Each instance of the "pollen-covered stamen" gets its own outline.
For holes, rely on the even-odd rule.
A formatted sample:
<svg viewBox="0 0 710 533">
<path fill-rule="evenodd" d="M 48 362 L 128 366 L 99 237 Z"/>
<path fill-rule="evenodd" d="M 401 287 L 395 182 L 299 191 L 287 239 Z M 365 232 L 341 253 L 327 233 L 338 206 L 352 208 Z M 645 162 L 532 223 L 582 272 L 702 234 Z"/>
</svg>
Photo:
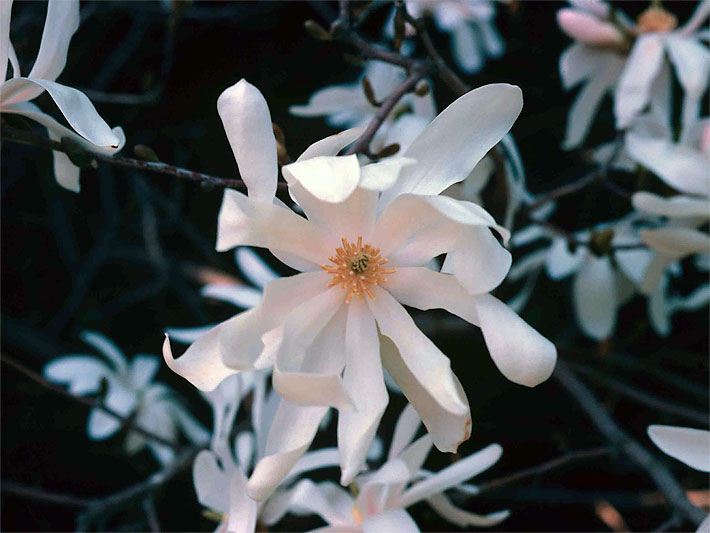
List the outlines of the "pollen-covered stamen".
<svg viewBox="0 0 710 533">
<path fill-rule="evenodd" d="M 333 265 L 322 265 L 323 270 L 334 276 L 328 287 L 342 285 L 347 292 L 345 302 L 349 303 L 354 296 L 367 296 L 374 298 L 372 287 L 387 282 L 386 276 L 396 271 L 390 268 L 385 268 L 388 260 L 380 255 L 380 249 L 364 243 L 360 235 L 353 244 L 345 238 L 341 239 L 342 247 L 338 247 L 334 256 L 328 257 Z"/>
</svg>

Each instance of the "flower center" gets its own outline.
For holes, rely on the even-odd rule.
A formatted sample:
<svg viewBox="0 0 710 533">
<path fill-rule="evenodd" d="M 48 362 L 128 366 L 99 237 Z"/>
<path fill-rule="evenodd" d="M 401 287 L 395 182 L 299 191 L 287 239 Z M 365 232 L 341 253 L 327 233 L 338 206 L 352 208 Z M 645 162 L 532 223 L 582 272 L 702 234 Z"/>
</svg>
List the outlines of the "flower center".
<svg viewBox="0 0 710 533">
<path fill-rule="evenodd" d="M 374 298 L 372 287 L 387 282 L 386 275 L 394 273 L 395 269 L 384 268 L 388 261 L 380 255 L 380 249 L 364 243 L 360 235 L 354 244 L 345 238 L 341 239 L 342 247 L 338 247 L 334 256 L 329 257 L 330 265 L 323 265 L 322 269 L 334 276 L 328 286 L 342 285 L 346 292 L 346 303 L 350 302 L 354 296 L 367 296 Z"/>
<path fill-rule="evenodd" d="M 677 27 L 677 18 L 671 13 L 659 6 L 652 6 L 644 11 L 637 19 L 637 29 L 639 33 L 664 32 L 669 32 L 673 30 Z"/>
</svg>

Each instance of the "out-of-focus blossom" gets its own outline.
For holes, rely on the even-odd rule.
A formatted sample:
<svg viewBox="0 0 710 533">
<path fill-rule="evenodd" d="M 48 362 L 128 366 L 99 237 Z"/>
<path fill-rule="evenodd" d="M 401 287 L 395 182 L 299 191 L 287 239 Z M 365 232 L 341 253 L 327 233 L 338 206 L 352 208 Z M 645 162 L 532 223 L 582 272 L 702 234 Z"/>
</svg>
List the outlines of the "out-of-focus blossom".
<svg viewBox="0 0 710 533">
<path fill-rule="evenodd" d="M 289 508 L 292 513 L 300 515 L 317 514 L 329 525 L 317 530 L 325 532 L 418 532 L 419 528 L 405 509 L 421 501 L 426 501 L 440 516 L 459 527 L 492 527 L 509 517 L 509 511 L 501 511 L 485 515 L 475 514 L 456 507 L 444 492 L 451 489 L 472 497 L 477 491 L 476 486 L 462 485 L 465 481 L 492 467 L 502 455 L 502 449 L 498 444 L 493 444 L 435 473 L 422 469 L 423 465 L 432 447 L 431 439 L 428 434 L 414 440 L 421 422 L 412 406 L 407 406 L 397 422 L 387 460 L 377 471 L 364 473 L 354 479 L 355 495 L 331 482 L 315 483 L 309 480 L 302 480 L 291 489 L 274 496 L 270 501 L 279 502 L 281 508 Z"/>
<path fill-rule="evenodd" d="M 79 0 L 49 0 L 45 24 L 38 53 L 30 73 L 25 77 L 21 76 L 18 60 L 10 39 L 10 24 L 12 0 L 3 0 L 0 4 L 0 63 L 3 73 L 0 89 L 0 113 L 17 114 L 29 118 L 47 128 L 49 136 L 53 141 L 68 138 L 90 152 L 113 154 L 119 151 L 125 143 L 125 137 L 121 128 L 117 127 L 112 130 L 100 116 L 86 95 L 76 89 L 59 84 L 55 81 L 65 67 L 70 42 L 79 25 Z M 79 170 L 63 152 L 53 151 L 56 181 L 63 187 L 76 192 L 80 191 Z M 30 102 L 46 91 L 53 100 L 71 128 L 67 128 Z M 8 79 L 8 62 L 12 69 L 12 77 Z"/>
<path fill-rule="evenodd" d="M 514 382 L 533 387 L 549 377 L 557 357 L 554 346 L 488 292 L 502 281 L 510 266 L 510 255 L 491 233 L 491 228 L 507 238 L 507 233 L 478 205 L 438 195 L 449 186 L 464 178 L 509 129 L 523 105 L 518 87 L 491 84 L 471 92 L 454 102 L 414 141 L 404 156 L 360 167 L 356 156 L 333 157 L 359 134 L 351 130 L 323 140 L 308 148 L 297 162 L 283 168 L 291 195 L 305 213 L 305 218 L 291 211 L 275 198 L 277 175 L 276 150 L 268 107 L 260 92 L 243 80 L 223 93 L 217 104 L 249 195 L 227 190 L 219 217 L 218 250 L 244 245 L 264 247 L 301 274 L 272 281 L 266 286 L 261 304 L 217 326 L 198 339 L 181 358 L 174 360 L 167 339 L 163 351 L 169 367 L 206 391 L 237 371 L 274 366 L 274 387 L 285 399 L 270 432 L 265 456 L 257 466 L 248 484 L 250 494 L 259 500 L 268 495 L 308 447 L 329 407 L 339 408 L 338 438 L 341 455 L 342 483 L 348 484 L 361 469 L 388 399 L 383 379 L 383 364 L 422 417 L 435 445 L 442 451 L 454 451 L 469 436 L 471 420 L 467 400 L 446 356 L 418 329 L 402 304 L 422 309 L 443 308 L 481 328 L 492 358 L 504 375 Z M 427 268 L 433 258 L 447 254 L 441 273 Z"/>
<path fill-rule="evenodd" d="M 684 463 L 694 469 L 703 472 L 710 472 L 710 431 L 681 427 L 661 425 L 650 425 L 647 430 L 648 436 L 658 448 L 668 455 Z"/>
<path fill-rule="evenodd" d="M 306 105 L 291 106 L 290 112 L 295 115 L 305 117 L 325 117 L 329 125 L 340 128 L 363 127 L 367 125 L 379 109 L 369 101 L 365 94 L 361 79 L 358 83 L 328 86 L 314 93 Z M 417 136 L 436 115 L 436 110 L 433 95 L 429 92 L 423 96 L 412 94 L 405 95 L 395 107 L 377 133 L 371 145 L 372 149 L 376 152 L 389 145 L 395 143 L 400 144 L 400 153 L 404 152 Z M 382 101 L 406 79 L 406 71 L 400 67 L 379 61 L 371 61 L 367 63 L 363 77 L 368 80 L 377 101 Z"/>
<path fill-rule="evenodd" d="M 280 402 L 275 390 L 266 395 L 266 373 L 259 371 L 231 376 L 223 381 L 215 390 L 205 394 L 213 409 L 214 428 L 210 449 L 201 451 L 196 457 L 193 467 L 193 479 L 199 502 L 220 517 L 219 531 L 234 533 L 253 533 L 258 522 L 269 526 L 277 522 L 288 511 L 289 502 L 280 499 L 278 490 L 269 500 L 257 502 L 249 497 L 246 491 L 247 478 L 257 460 L 264 454 L 265 438 Z M 295 465 L 285 478 L 284 483 L 295 480 L 305 472 L 338 465 L 339 456 L 336 448 L 324 448 L 306 453 Z M 251 428 L 237 432 L 233 442 L 231 438 L 236 417 L 243 399 L 251 391 Z"/>
<path fill-rule="evenodd" d="M 49 381 L 68 385 L 71 393 L 77 395 L 87 395 L 99 393 L 104 382 L 106 387 L 102 403 L 113 412 L 125 418 L 133 416 L 135 425 L 169 441 L 177 443 L 179 430 L 193 443 L 205 443 L 208 437 L 206 430 L 200 425 L 177 399 L 167 386 L 153 381 L 159 367 L 159 356 L 138 354 L 129 362 L 121 350 L 109 339 L 98 333 L 87 331 L 81 334 L 83 340 L 98 351 L 103 357 L 80 354 L 59 357 L 47 364 L 44 369 L 44 375 Z M 121 429 L 123 422 L 96 406 L 90 413 L 87 428 L 88 436 L 95 440 L 107 439 Z M 174 457 L 174 452 L 169 446 L 148 439 L 140 433 L 129 431 L 125 443 L 126 452 L 133 454 L 147 446 L 157 460 L 163 464 L 169 463 Z"/>
<path fill-rule="evenodd" d="M 570 0 L 572 7 L 558 11 L 558 22 L 563 31 L 576 41 L 560 58 L 560 71 L 563 84 L 567 89 L 585 81 L 569 113 L 564 148 L 573 149 L 583 142 L 603 96 L 613 90 L 616 127 L 621 130 L 627 129 L 633 121 L 650 104 L 656 113 L 666 114 L 670 108 L 670 64 L 672 64 L 685 95 L 684 108 L 684 122 L 689 123 L 697 117 L 700 100 L 707 87 L 710 70 L 710 51 L 701 43 L 702 34 L 699 30 L 710 9 L 710 1 L 706 0 L 699 4 L 692 18 L 683 27 L 677 27 L 675 16 L 658 6 L 649 7 L 634 24 L 620 11 L 611 9 L 605 2 L 592 0 Z"/>
<path fill-rule="evenodd" d="M 60 357 L 46 365 L 43 373 L 51 381 L 68 384 L 71 392 L 78 395 L 93 394 L 100 391 L 102 382 L 106 383 L 106 392 L 103 402 L 110 410 L 124 417 L 134 415 L 136 426 L 146 429 L 167 440 L 177 442 L 178 429 L 194 443 L 203 443 L 207 438 L 207 433 L 176 398 L 170 389 L 163 384 L 152 382 L 159 367 L 159 358 L 153 355 L 139 354 L 129 363 L 120 349 L 106 337 L 94 332 L 83 332 L 82 339 L 102 354 L 104 358 L 86 355 L 71 355 Z M 100 440 L 110 437 L 121 428 L 121 422 L 98 407 L 91 411 L 87 431 L 91 439 Z M 129 432 L 125 443 L 128 453 L 135 453 L 147 445 L 159 462 L 166 463 L 173 459 L 172 449 L 147 439 L 139 433 Z"/>
<path fill-rule="evenodd" d="M 440 30 L 450 34 L 452 54 L 458 65 L 464 72 L 470 74 L 480 71 L 488 58 L 498 58 L 505 52 L 505 45 L 495 25 L 495 17 L 496 13 L 495 2 L 488 0 L 407 0 L 406 5 L 410 13 L 416 18 L 429 13 Z"/>
</svg>

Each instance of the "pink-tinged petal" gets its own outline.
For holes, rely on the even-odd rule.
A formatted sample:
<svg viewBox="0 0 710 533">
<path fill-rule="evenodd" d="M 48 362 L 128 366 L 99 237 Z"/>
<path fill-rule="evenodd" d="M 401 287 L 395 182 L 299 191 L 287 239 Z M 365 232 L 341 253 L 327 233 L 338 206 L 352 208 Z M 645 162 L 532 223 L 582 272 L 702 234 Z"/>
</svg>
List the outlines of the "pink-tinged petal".
<svg viewBox="0 0 710 533">
<path fill-rule="evenodd" d="M 448 358 L 418 329 L 405 309 L 385 290 L 376 287 L 375 293 L 376 298 L 368 300 L 368 304 L 375 317 L 381 333 L 392 341 L 397 348 L 382 346 L 382 356 L 385 365 L 412 404 L 414 405 L 430 433 L 435 444 L 441 451 L 455 452 L 460 443 L 468 439 L 470 435 L 471 423 L 470 412 L 467 400 L 460 384 L 453 373 Z"/>
<path fill-rule="evenodd" d="M 28 77 L 34 79 L 55 80 L 63 70 L 66 64 L 69 45 L 73 35 L 79 27 L 80 20 L 79 11 L 79 0 L 49 0 L 39 51 L 31 71 Z M 37 93 L 28 100 L 42 93 L 41 88 Z"/>
<path fill-rule="evenodd" d="M 364 127 L 356 127 L 341 132 L 318 141 L 309 146 L 299 157 L 296 161 L 303 161 L 314 157 L 329 156 L 337 156 L 341 150 L 356 140 L 364 132 Z"/>
<path fill-rule="evenodd" d="M 318 430 L 319 424 L 327 412 L 328 407 L 303 407 L 294 405 L 284 400 L 280 403 L 269 432 L 264 456 L 257 464 L 247 485 L 247 491 L 248 495 L 258 501 L 266 499 L 286 476 L 309 447 Z"/>
<path fill-rule="evenodd" d="M 635 209 L 646 213 L 665 216 L 672 218 L 677 218 L 706 217 L 710 216 L 710 200 L 681 195 L 665 198 L 649 192 L 642 191 L 633 194 L 632 203 Z"/>
<path fill-rule="evenodd" d="M 367 454 L 389 399 L 384 381 L 380 351 L 380 343 L 375 320 L 363 299 L 357 297 L 348 305 L 345 341 L 345 349 L 347 359 L 343 376 L 344 383 L 354 403 L 354 409 L 347 411 L 340 411 L 338 421 L 338 441 L 341 454 L 341 485 L 348 486 L 365 465 Z"/>
<path fill-rule="evenodd" d="M 615 90 L 614 110 L 618 129 L 626 129 L 649 102 L 651 94 L 651 89 L 653 82 L 661 70 L 664 55 L 663 36 L 654 33 L 640 36 L 635 43 Z"/>
<path fill-rule="evenodd" d="M 682 227 L 667 227 L 655 230 L 644 230 L 640 231 L 640 237 L 643 242 L 663 255 L 670 259 L 679 259 L 695 253 L 706 253 L 710 252 L 710 237 L 705 233 L 694 229 Z"/>
<path fill-rule="evenodd" d="M 405 168 L 396 184 L 383 194 L 383 202 L 389 202 L 402 193 L 431 194 L 436 195 L 451 185 L 463 180 L 483 157 L 510 129 L 522 109 L 522 93 L 518 87 L 505 84 L 491 84 L 474 90 L 460 97 L 439 114 L 415 140 L 403 156 L 417 160 L 417 164 Z"/>
<path fill-rule="evenodd" d="M 485 448 L 465 458 L 458 461 L 429 477 L 416 483 L 404 492 L 401 498 L 401 506 L 407 507 L 432 496 L 441 493 L 462 483 L 488 469 L 500 459 L 503 450 L 499 444 L 491 444 Z"/>
<path fill-rule="evenodd" d="M 236 469 L 233 474 L 229 486 L 229 507 L 227 521 L 227 528 L 230 533 L 253 533 L 256 528 L 257 518 L 259 510 L 257 502 L 249 497 L 246 490 L 247 481 L 241 470 Z"/>
<path fill-rule="evenodd" d="M 390 275 L 387 281 L 383 286 L 396 300 L 405 305 L 423 310 L 438 309 L 444 309 L 472 324 L 479 325 L 479 320 L 474 298 L 470 295 L 466 291 L 453 275 L 437 272 L 425 267 L 398 267 L 395 273 Z"/>
<path fill-rule="evenodd" d="M 612 333 L 616 324 L 618 299 L 615 273 L 608 258 L 590 255 L 581 268 L 574 281 L 573 288 L 573 300 L 577 318 L 582 331 L 591 338 L 600 341 L 609 337 Z"/>
<path fill-rule="evenodd" d="M 498 525 L 510 516 L 510 511 L 505 510 L 483 515 L 469 512 L 454 506 L 448 498 L 443 494 L 437 494 L 428 498 L 427 501 L 437 514 L 460 528 L 466 528 L 471 526 L 480 527 L 492 527 Z"/>
<path fill-rule="evenodd" d="M 563 8 L 557 12 L 557 19 L 559 27 L 571 38 L 585 44 L 595 46 L 605 46 L 610 47 L 624 44 L 624 35 L 612 24 L 600 19 L 596 16 L 573 8 Z"/>
<path fill-rule="evenodd" d="M 360 180 L 360 169 L 356 154 L 348 156 L 328 156 L 315 157 L 290 164 L 283 167 L 283 175 L 289 185 L 298 184 L 318 200 L 323 202 L 336 203 L 342 202 L 350 196 L 357 186 Z"/>
<path fill-rule="evenodd" d="M 515 383 L 530 387 L 534 387 L 548 379 L 555 367 L 557 356 L 556 348 L 551 342 L 530 326 L 501 301 L 490 295 L 476 295 L 475 303 L 480 322 L 480 326 L 487 346 L 494 362 L 504 376 Z"/>
<path fill-rule="evenodd" d="M 261 201 L 256 201 L 239 192 L 232 190 L 225 190 L 222 206 L 220 210 L 218 222 L 217 251 L 225 251 L 236 246 L 245 245 L 266 248 L 292 254 L 312 264 L 316 268 L 333 252 L 323 245 L 326 236 L 317 226 L 285 207 Z"/>
<path fill-rule="evenodd" d="M 278 174 L 276 142 L 273 131 L 271 118 L 267 103 L 260 91 L 254 86 L 243 79 L 225 90 L 218 99 L 217 108 L 242 178 L 246 184 L 250 197 L 267 202 L 271 202 L 276 192 Z"/>
<path fill-rule="evenodd" d="M 43 374 L 50 382 L 65 384 L 69 385 L 69 390 L 72 394 L 81 395 L 93 393 L 98 391 L 102 380 L 104 378 L 112 372 L 105 364 L 98 359 L 93 357 L 80 355 L 67 355 L 53 360 L 46 365 L 43 370 Z"/>
<path fill-rule="evenodd" d="M 18 77 L 7 81 L 2 86 L 0 92 L 0 106 L 5 112 L 5 107 L 28 100 L 28 96 L 33 97 L 36 86 L 47 91 L 71 127 L 82 137 L 91 143 L 100 147 L 118 147 L 122 140 L 117 136 L 100 116 L 91 102 L 85 94 L 75 89 L 47 80 L 23 78 Z"/>
<path fill-rule="evenodd" d="M 402 452 L 406 448 L 410 445 L 421 424 L 421 419 L 412 404 L 407 404 L 397 420 L 389 450 L 387 460 L 391 460 L 397 458 Z"/>
<path fill-rule="evenodd" d="M 237 371 L 228 367 L 223 363 L 219 343 L 219 336 L 222 328 L 231 321 L 227 321 L 213 328 L 195 341 L 178 360 L 173 357 L 169 338 L 167 334 L 163 346 L 163 355 L 167 365 L 174 372 L 191 382 L 194 386 L 203 391 L 210 391 L 215 389 L 223 380 L 236 373 Z"/>
<path fill-rule="evenodd" d="M 698 151 L 682 145 L 675 144 L 665 139 L 646 137 L 631 133 L 626 136 L 625 143 L 626 150 L 631 158 L 653 172 L 670 186 L 683 193 L 710 196 L 710 174 L 706 171 L 710 165 L 710 158 Z"/>
<path fill-rule="evenodd" d="M 0 79 L 0 83 L 5 81 L 7 74 L 8 58 L 9 60 L 11 46 L 10 39 L 10 27 L 12 4 L 12 0 L 8 0 L 0 3 L 0 63 L 2 72 L 2 76 Z"/>
<path fill-rule="evenodd" d="M 230 494 L 228 489 L 229 481 L 229 473 L 220 467 L 215 454 L 208 450 L 203 450 L 198 453 L 193 464 L 193 481 L 198 500 L 200 504 L 210 509 L 221 513 L 225 513 L 229 512 L 229 498 Z"/>
<path fill-rule="evenodd" d="M 569 3 L 574 7 L 602 19 L 606 19 L 609 15 L 610 7 L 604 0 L 569 0 Z"/>
<path fill-rule="evenodd" d="M 361 527 L 363 533 L 380 533 L 384 532 L 411 533 L 419 533 L 419 529 L 417 525 L 408 513 L 401 509 L 390 509 L 374 516 L 370 516 L 364 520 Z"/>
<path fill-rule="evenodd" d="M 704 472 L 710 472 L 710 432 L 693 428 L 657 425 L 650 425 L 647 431 L 650 438 L 663 452 L 697 470 Z"/>
</svg>

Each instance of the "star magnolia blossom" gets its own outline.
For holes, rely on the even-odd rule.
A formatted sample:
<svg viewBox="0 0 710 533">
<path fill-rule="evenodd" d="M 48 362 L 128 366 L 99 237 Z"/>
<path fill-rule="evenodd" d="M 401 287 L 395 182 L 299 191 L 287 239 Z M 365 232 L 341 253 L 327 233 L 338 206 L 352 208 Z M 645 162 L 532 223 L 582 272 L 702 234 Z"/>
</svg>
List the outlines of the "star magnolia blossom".
<svg viewBox="0 0 710 533">
<path fill-rule="evenodd" d="M 82 339 L 103 355 L 105 359 L 88 355 L 68 355 L 57 358 L 45 366 L 44 375 L 50 381 L 69 385 L 70 392 L 78 396 L 98 393 L 104 379 L 107 386 L 103 402 L 109 409 L 126 418 L 134 415 L 136 426 L 143 428 L 171 442 L 177 442 L 178 430 L 182 431 L 193 443 L 202 444 L 209 438 L 207 432 L 174 397 L 172 391 L 163 384 L 152 382 L 159 367 L 159 358 L 153 355 L 139 354 L 129 363 L 121 350 L 107 338 L 97 333 L 87 331 L 82 334 Z M 107 439 L 121 429 L 122 422 L 97 407 L 91 410 L 87 427 L 88 436 L 95 440 Z M 147 439 L 141 434 L 129 431 L 125 443 L 126 452 L 133 454 L 147 446 L 159 462 L 166 464 L 172 461 L 174 453 L 171 448 Z"/>
<path fill-rule="evenodd" d="M 317 514 L 327 522 L 329 526 L 316 530 L 320 532 L 344 533 L 367 532 L 418 532 L 419 528 L 405 509 L 421 501 L 426 501 L 440 516 L 462 528 L 471 526 L 492 527 L 509 517 L 509 511 L 501 511 L 486 515 L 474 514 L 455 507 L 444 493 L 450 489 L 458 490 L 469 495 L 476 495 L 478 488 L 462 483 L 486 470 L 498 461 L 502 453 L 501 447 L 495 443 L 435 473 L 427 472 L 422 467 L 432 447 L 431 438 L 427 435 L 413 441 L 421 422 L 412 406 L 406 406 L 396 425 L 387 460 L 377 471 L 364 473 L 355 479 L 356 497 L 350 492 L 330 482 L 315 483 L 309 480 L 302 480 L 291 489 L 274 496 L 271 500 L 279 509 L 288 508 L 292 513 L 300 515 Z"/>
<path fill-rule="evenodd" d="M 642 240 L 657 252 L 653 262 L 648 267 L 642 288 L 646 292 L 652 292 L 661 281 L 665 269 L 670 264 L 691 254 L 710 254 L 710 238 L 707 233 L 696 229 L 707 223 L 710 218 L 710 142 L 710 120 L 706 119 L 697 122 L 684 129 L 680 137 L 680 142 L 673 142 L 671 126 L 668 121 L 660 121 L 650 116 L 640 118 L 626 137 L 626 149 L 631 159 L 650 170 L 668 185 L 681 193 L 668 198 L 644 191 L 635 193 L 632 199 L 633 205 L 639 212 L 664 217 L 670 221 L 659 229 L 648 229 L 641 232 Z"/>
<path fill-rule="evenodd" d="M 694 469 L 703 472 L 710 472 L 710 431 L 682 427 L 659 425 L 650 425 L 647 430 L 648 435 L 655 445 L 668 455 L 684 463 Z"/>
<path fill-rule="evenodd" d="M 49 0 L 45 24 L 39 50 L 33 66 L 28 76 L 22 78 L 16 54 L 10 40 L 10 24 L 12 0 L 3 0 L 0 4 L 0 64 L 3 71 L 3 81 L 0 85 L 0 113 L 17 114 L 29 118 L 47 128 L 49 136 L 52 140 L 70 139 L 89 151 L 113 155 L 122 148 L 125 142 L 125 137 L 121 128 L 117 127 L 112 130 L 100 116 L 86 95 L 75 89 L 60 84 L 55 81 L 66 65 L 67 54 L 70 42 L 79 25 L 79 0 Z M 63 152 L 53 151 L 54 169 L 57 182 L 63 187 L 76 192 L 80 191 L 79 170 Z M 47 91 L 73 130 L 68 129 L 30 102 Z M 8 61 L 12 68 L 13 76 L 7 80 Z"/>
<path fill-rule="evenodd" d="M 258 522 L 270 526 L 279 521 L 289 508 L 289 502 L 279 498 L 280 492 L 276 492 L 270 499 L 260 502 L 251 499 L 246 492 L 247 476 L 258 458 L 263 455 L 266 434 L 272 422 L 280 400 L 275 392 L 265 394 L 265 372 L 252 372 L 232 376 L 222 382 L 217 389 L 205 394 L 213 409 L 214 429 L 209 450 L 203 450 L 197 455 L 193 467 L 193 479 L 199 502 L 219 516 L 220 524 L 217 531 L 236 533 L 253 533 Z M 307 453 L 299 460 L 284 481 L 295 480 L 303 473 L 321 468 L 337 466 L 339 458 L 336 448 L 325 448 Z M 253 431 L 242 431 L 237 434 L 232 448 L 230 436 L 242 399 L 253 390 L 250 421 Z"/>
<path fill-rule="evenodd" d="M 249 494 L 259 500 L 269 494 L 311 442 L 329 407 L 339 408 L 338 436 L 343 484 L 348 484 L 361 469 L 388 399 L 383 377 L 383 364 L 419 413 L 439 450 L 452 452 L 470 435 L 471 421 L 467 400 L 446 356 L 418 329 L 402 304 L 421 309 L 444 308 L 481 328 L 495 364 L 512 381 L 532 387 L 550 377 L 556 358 L 555 347 L 488 292 L 503 280 L 510 266 L 510 255 L 499 243 L 488 228 L 508 236 L 480 206 L 437 195 L 450 185 L 463 179 L 483 156 L 508 131 L 523 105 L 519 88 L 507 85 L 491 85 L 472 91 L 449 106 L 413 143 L 404 157 L 359 167 L 357 156 L 333 156 L 357 137 L 358 131 L 348 131 L 314 144 L 298 161 L 282 169 L 292 195 L 307 217 L 294 213 L 275 198 L 277 183 L 276 146 L 267 104 L 258 90 L 243 80 L 221 94 L 217 105 L 249 195 L 226 190 L 218 226 L 218 251 L 241 245 L 264 247 L 301 274 L 272 281 L 266 286 L 261 304 L 215 327 L 195 342 L 179 360 L 173 359 L 167 339 L 163 349 L 168 366 L 203 390 L 212 389 L 235 371 L 274 366 L 273 385 L 286 401 L 276 416 L 266 447 L 266 456 L 258 464 L 248 484 Z M 448 254 L 441 273 L 425 267 L 440 254 Z"/>
<path fill-rule="evenodd" d="M 613 12 L 605 2 L 592 0 L 569 0 L 573 7 L 558 11 L 558 22 L 563 31 L 576 41 L 560 58 L 560 72 L 563 84 L 568 89 L 586 80 L 586 85 L 579 93 L 569 113 L 566 137 L 564 143 L 565 148 L 572 149 L 582 143 L 605 93 L 614 90 L 614 108 L 617 129 L 626 129 L 649 103 L 660 113 L 667 113 L 670 108 L 670 70 L 665 57 L 667 53 L 685 93 L 684 122 L 688 123 L 697 116 L 700 100 L 707 87 L 710 70 L 710 52 L 701 42 L 702 33 L 698 31 L 710 10 L 710 0 L 703 0 L 690 20 L 678 29 L 676 17 L 659 7 L 652 7 L 645 11 L 634 24 L 618 11 Z"/>
<path fill-rule="evenodd" d="M 294 115 L 304 117 L 327 117 L 328 124 L 335 127 L 365 127 L 379 110 L 366 99 L 361 80 L 356 83 L 329 86 L 319 90 L 312 95 L 307 105 L 290 106 L 290 112 Z M 406 95 L 393 110 L 376 135 L 371 146 L 375 152 L 390 144 L 398 143 L 402 153 L 416 137 L 437 114 L 433 97 L 430 91 L 427 95 L 419 96 L 412 94 Z M 376 99 L 380 101 L 385 98 L 406 79 L 406 71 L 399 67 L 379 61 L 369 61 L 362 76 L 370 82 Z"/>
<path fill-rule="evenodd" d="M 488 0 L 408 0 L 406 4 L 409 11 L 415 18 L 427 13 L 432 15 L 439 29 L 450 34 L 452 53 L 458 65 L 464 72 L 471 74 L 477 72 L 483 68 L 487 58 L 498 58 L 504 53 L 505 46 L 495 26 L 495 3 Z"/>
</svg>

